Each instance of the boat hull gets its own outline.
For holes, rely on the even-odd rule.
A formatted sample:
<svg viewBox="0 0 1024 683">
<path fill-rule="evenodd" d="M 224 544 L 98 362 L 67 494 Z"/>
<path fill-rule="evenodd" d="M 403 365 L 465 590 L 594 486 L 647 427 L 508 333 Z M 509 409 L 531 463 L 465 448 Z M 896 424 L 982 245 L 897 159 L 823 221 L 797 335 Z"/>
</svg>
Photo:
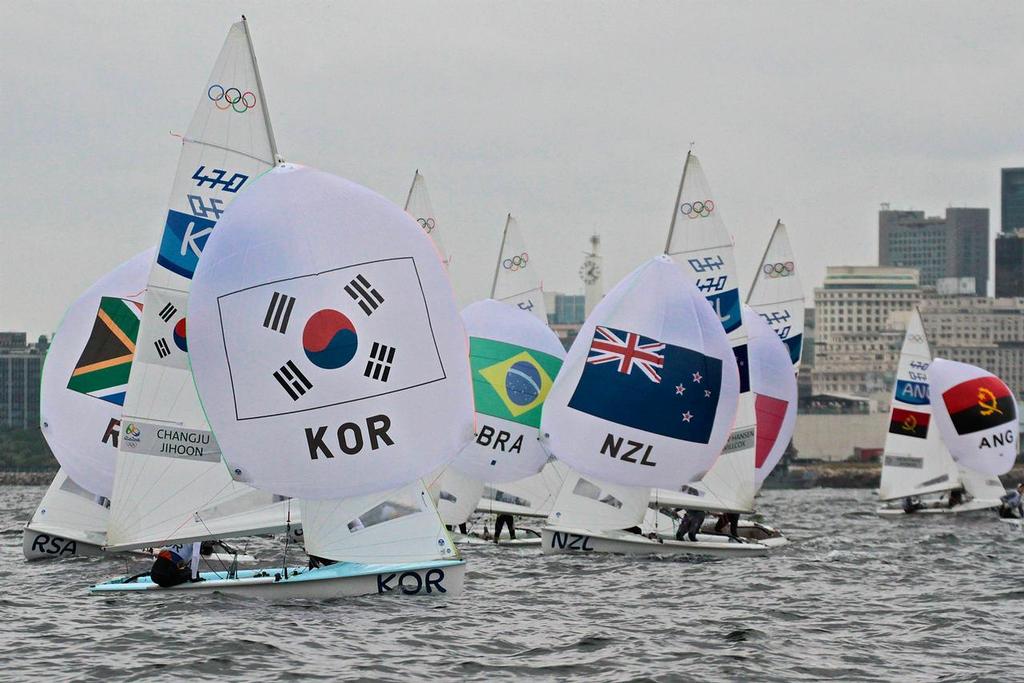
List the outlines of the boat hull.
<svg viewBox="0 0 1024 683">
<path fill-rule="evenodd" d="M 750 542 L 720 541 L 718 537 L 699 534 L 696 542 L 649 538 L 641 535 L 627 532 L 603 532 L 563 527 L 544 527 L 542 531 L 542 553 L 547 554 L 580 553 L 604 553 L 634 555 L 682 555 L 719 558 L 736 557 L 755 557 L 767 555 L 770 547 L 761 543 Z"/>
<path fill-rule="evenodd" d="M 288 568 L 288 579 L 283 578 L 284 568 L 276 568 L 239 571 L 236 578 L 226 578 L 223 573 L 206 572 L 201 574 L 203 581 L 183 584 L 170 588 L 160 588 L 147 577 L 128 583 L 120 579 L 92 586 L 89 592 L 95 595 L 106 595 L 132 593 L 166 594 L 173 591 L 183 592 L 220 593 L 273 600 L 288 599 L 326 599 L 388 593 L 409 595 L 456 596 L 463 590 L 466 563 L 462 560 L 443 560 L 430 562 L 397 564 L 364 564 L 343 562 L 310 570 L 303 567 Z"/>
<path fill-rule="evenodd" d="M 901 507 L 881 507 L 876 509 L 876 515 L 886 519 L 897 519 L 928 515 L 960 515 L 990 512 L 999 506 L 999 502 L 985 501 L 971 501 L 951 508 L 945 506 L 925 507 L 910 513 L 905 512 Z"/>
<path fill-rule="evenodd" d="M 23 553 L 26 559 L 30 561 L 49 559 L 60 559 L 74 557 L 93 557 L 102 556 L 107 554 L 100 545 L 47 532 L 35 530 L 26 526 L 23 532 Z"/>
</svg>

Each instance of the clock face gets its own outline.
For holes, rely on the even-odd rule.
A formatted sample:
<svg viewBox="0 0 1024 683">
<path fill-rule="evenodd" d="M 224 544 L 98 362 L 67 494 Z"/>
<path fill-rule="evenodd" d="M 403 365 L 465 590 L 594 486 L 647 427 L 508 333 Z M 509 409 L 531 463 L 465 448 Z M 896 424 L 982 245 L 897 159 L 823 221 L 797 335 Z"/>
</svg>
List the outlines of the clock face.
<svg viewBox="0 0 1024 683">
<path fill-rule="evenodd" d="M 581 278 L 587 285 L 596 283 L 600 276 L 601 271 L 600 266 L 596 261 L 591 260 L 587 260 L 582 265 L 579 272 Z"/>
</svg>

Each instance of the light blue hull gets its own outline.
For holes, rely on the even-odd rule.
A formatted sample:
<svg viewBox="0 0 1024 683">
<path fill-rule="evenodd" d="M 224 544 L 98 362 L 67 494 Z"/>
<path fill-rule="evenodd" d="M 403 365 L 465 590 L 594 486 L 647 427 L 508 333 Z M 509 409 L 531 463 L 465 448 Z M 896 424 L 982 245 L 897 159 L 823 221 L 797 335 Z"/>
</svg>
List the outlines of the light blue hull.
<svg viewBox="0 0 1024 683">
<path fill-rule="evenodd" d="M 466 564 L 464 560 L 438 560 L 417 563 L 373 564 L 343 562 L 311 570 L 304 567 L 289 567 L 286 580 L 283 568 L 266 568 L 254 570 L 240 570 L 234 578 L 228 578 L 224 572 L 205 572 L 200 575 L 203 581 L 186 583 L 170 588 L 161 588 L 145 577 L 129 582 L 122 578 L 95 585 L 90 588 L 91 594 L 99 594 L 151 592 L 165 594 L 172 591 L 217 592 L 273 599 L 306 598 L 323 599 L 372 594 L 394 593 L 409 595 L 456 595 L 462 591 Z"/>
</svg>

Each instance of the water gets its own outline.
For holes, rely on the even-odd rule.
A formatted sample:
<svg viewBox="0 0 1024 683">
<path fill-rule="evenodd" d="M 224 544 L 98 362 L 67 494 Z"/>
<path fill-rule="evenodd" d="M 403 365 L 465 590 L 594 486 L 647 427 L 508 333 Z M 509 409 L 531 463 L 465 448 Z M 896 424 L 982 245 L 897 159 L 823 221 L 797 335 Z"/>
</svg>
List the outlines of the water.
<svg viewBox="0 0 1024 683">
<path fill-rule="evenodd" d="M 470 546 L 464 553 L 470 564 L 463 596 L 450 599 L 377 596 L 328 602 L 271 603 L 214 595 L 91 597 L 87 585 L 126 572 L 125 560 L 87 559 L 26 563 L 21 554 L 21 530 L 44 491 L 43 487 L 0 488 L 0 670 L 5 680 L 34 678 L 173 679 L 406 679 L 525 677 L 555 680 L 819 680 L 823 679 L 1008 680 L 1021 663 L 1020 636 L 1024 598 L 1020 561 L 1024 534 L 987 516 L 959 519 L 916 518 L 893 522 L 877 519 L 870 490 L 767 491 L 758 502 L 765 519 L 783 528 L 796 543 L 768 558 L 721 561 L 630 559 L 612 556 L 541 556 L 538 550 Z M 270 561 L 281 548 L 276 541 L 258 539 L 250 546 Z M 127 567 L 133 573 L 146 567 L 138 561 Z"/>
</svg>

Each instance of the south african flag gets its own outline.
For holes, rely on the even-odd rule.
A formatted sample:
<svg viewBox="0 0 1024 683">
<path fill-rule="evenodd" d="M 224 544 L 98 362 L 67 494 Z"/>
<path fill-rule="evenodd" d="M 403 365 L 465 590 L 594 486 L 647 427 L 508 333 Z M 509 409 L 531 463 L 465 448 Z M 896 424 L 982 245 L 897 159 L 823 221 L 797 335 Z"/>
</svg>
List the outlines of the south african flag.
<svg viewBox="0 0 1024 683">
<path fill-rule="evenodd" d="M 142 304 L 133 301 L 111 297 L 102 297 L 93 328 L 69 381 L 68 389 L 89 395 L 119 405 L 123 405 L 141 317 Z"/>
</svg>

